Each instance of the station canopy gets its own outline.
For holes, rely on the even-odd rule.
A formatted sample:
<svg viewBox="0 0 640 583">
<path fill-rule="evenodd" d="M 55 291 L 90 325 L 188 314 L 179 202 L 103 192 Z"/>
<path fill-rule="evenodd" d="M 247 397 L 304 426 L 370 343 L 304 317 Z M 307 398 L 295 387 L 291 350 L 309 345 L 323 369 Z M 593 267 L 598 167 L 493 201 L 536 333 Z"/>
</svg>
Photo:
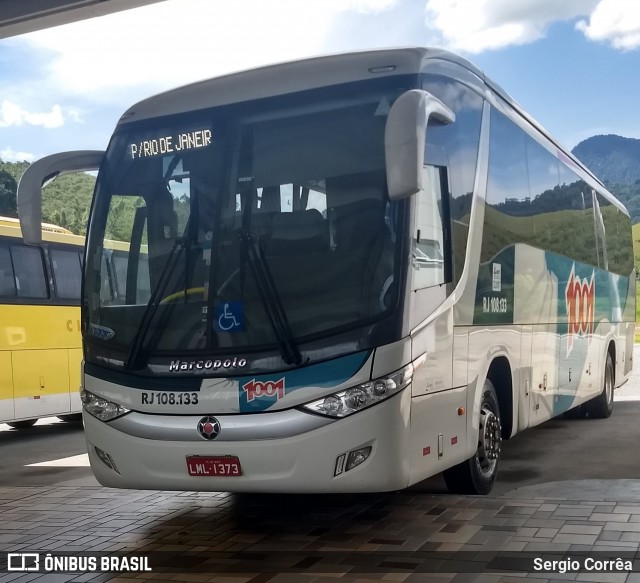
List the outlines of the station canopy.
<svg viewBox="0 0 640 583">
<path fill-rule="evenodd" d="M 99 16 L 158 2 L 164 0 L 0 0 L 0 39 L 11 37 L 51 27 Z"/>
</svg>

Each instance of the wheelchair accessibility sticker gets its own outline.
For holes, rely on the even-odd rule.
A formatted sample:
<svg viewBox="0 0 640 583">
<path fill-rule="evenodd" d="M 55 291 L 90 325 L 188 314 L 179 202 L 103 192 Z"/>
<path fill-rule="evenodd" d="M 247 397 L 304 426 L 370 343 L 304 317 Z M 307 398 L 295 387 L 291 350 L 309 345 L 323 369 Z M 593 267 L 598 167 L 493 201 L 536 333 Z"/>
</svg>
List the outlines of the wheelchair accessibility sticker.
<svg viewBox="0 0 640 583">
<path fill-rule="evenodd" d="M 216 303 L 214 309 L 215 309 L 214 328 L 218 332 L 233 332 L 240 331 L 244 328 L 243 315 L 243 306 L 242 302 L 235 302 Z"/>
</svg>

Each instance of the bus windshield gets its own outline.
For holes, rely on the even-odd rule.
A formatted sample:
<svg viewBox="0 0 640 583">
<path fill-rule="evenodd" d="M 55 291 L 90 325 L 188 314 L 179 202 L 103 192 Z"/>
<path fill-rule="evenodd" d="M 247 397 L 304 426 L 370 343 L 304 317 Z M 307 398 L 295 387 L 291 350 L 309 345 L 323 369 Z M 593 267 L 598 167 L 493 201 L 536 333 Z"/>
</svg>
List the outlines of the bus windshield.
<svg viewBox="0 0 640 583">
<path fill-rule="evenodd" d="M 384 127 L 391 102 L 407 88 L 388 78 L 385 87 L 358 89 L 358 84 L 244 104 L 232 105 L 124 125 L 111 142 L 99 175 L 89 232 L 85 294 L 86 309 L 85 337 L 127 350 L 130 366 L 140 352 L 207 350 L 279 350 L 285 363 L 300 363 L 298 346 L 301 342 L 375 322 L 388 315 L 398 296 L 398 205 L 388 200 L 384 167 Z M 126 265 L 122 261 L 116 274 L 109 273 L 110 240 L 129 244 Z M 116 279 L 117 291 L 104 284 Z"/>
</svg>

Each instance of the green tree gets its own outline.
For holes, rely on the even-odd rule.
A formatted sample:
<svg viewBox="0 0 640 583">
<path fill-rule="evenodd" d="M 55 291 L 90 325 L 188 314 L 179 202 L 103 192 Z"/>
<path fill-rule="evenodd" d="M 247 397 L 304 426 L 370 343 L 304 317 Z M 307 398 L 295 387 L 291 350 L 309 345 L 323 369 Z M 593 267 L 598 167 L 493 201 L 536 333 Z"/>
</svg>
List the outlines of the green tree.
<svg viewBox="0 0 640 583">
<path fill-rule="evenodd" d="M 76 234 L 82 235 L 86 234 L 86 225 L 95 181 L 94 177 L 85 173 L 73 173 L 61 176 L 43 189 L 42 206 L 43 221 L 53 223 L 68 229 Z"/>
<path fill-rule="evenodd" d="M 4 162 L 0 159 L 0 170 L 3 170 L 9 173 L 15 180 L 17 184 L 24 171 L 29 165 L 29 163 L 25 161 L 21 162 Z"/>
<path fill-rule="evenodd" d="M 17 183 L 13 176 L 7 170 L 0 169 L 0 215 L 12 217 L 17 217 L 17 204 L 16 199 Z"/>
</svg>

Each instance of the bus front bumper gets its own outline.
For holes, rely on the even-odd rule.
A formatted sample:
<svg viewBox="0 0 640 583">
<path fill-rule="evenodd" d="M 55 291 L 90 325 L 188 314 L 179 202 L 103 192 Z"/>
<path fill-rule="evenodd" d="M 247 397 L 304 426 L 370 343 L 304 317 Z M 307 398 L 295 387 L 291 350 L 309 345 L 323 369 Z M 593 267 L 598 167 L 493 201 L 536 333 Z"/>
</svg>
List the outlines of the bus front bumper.
<svg viewBox="0 0 640 583">
<path fill-rule="evenodd" d="M 408 389 L 391 398 L 353 415 L 299 434 L 279 438 L 233 441 L 206 440 L 198 436 L 196 429 L 201 416 L 188 417 L 193 424 L 193 439 L 189 441 L 141 437 L 117 429 L 115 423 L 105 423 L 84 412 L 85 433 L 91 467 L 98 481 L 104 486 L 137 489 L 285 493 L 374 492 L 397 490 L 408 486 L 410 471 L 409 416 L 411 395 Z M 233 476 L 205 475 L 189 475 L 187 460 L 191 456 L 223 457 L 234 456 L 239 462 L 242 474 Z M 346 462 L 350 453 L 371 448 L 366 461 L 346 471 Z M 256 426 L 268 422 L 269 413 L 253 414 Z M 150 426 L 158 416 L 136 413 Z"/>
</svg>

